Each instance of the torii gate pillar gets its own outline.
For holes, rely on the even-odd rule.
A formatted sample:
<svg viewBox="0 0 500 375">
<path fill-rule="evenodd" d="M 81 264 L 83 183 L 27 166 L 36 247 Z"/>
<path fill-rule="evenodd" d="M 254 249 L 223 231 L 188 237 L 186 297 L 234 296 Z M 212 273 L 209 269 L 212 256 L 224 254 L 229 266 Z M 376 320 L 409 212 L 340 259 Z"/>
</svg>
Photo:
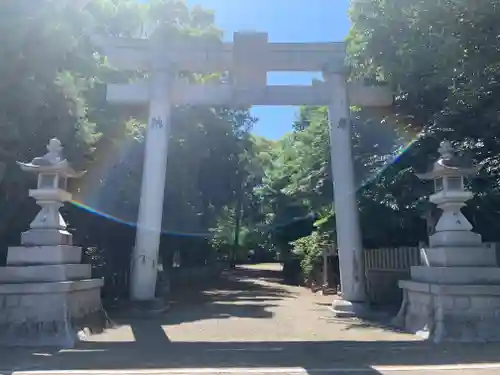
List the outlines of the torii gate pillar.
<svg viewBox="0 0 500 375">
<path fill-rule="evenodd" d="M 130 295 L 132 300 L 154 300 L 158 268 L 158 255 L 161 236 L 164 195 L 166 178 L 168 147 L 171 121 L 170 117 L 171 107 L 169 94 L 172 79 L 172 75 L 167 69 L 156 66 L 152 69 L 149 84 L 150 97 L 149 104 L 149 119 L 146 131 L 144 158 L 141 185 L 141 190 L 135 244 L 133 251 L 131 263 L 131 276 Z"/>
<path fill-rule="evenodd" d="M 331 102 L 328 107 L 331 164 L 334 189 L 334 203 L 337 238 L 342 299 L 334 301 L 331 309 L 338 316 L 345 316 L 362 315 L 366 307 L 366 296 L 363 257 L 363 253 L 356 193 L 352 147 L 352 137 L 346 79 L 345 75 L 324 73 L 326 83 L 332 91 Z"/>
</svg>

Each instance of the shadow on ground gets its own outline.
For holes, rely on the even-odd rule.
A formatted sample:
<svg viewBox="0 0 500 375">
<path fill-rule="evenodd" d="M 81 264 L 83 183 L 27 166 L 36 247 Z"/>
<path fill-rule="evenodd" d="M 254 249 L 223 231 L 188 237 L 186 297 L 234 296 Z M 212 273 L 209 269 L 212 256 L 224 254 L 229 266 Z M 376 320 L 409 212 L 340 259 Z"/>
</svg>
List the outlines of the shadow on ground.
<svg viewBox="0 0 500 375">
<path fill-rule="evenodd" d="M 370 369 L 375 366 L 439 365 L 495 362 L 499 360 L 500 346 L 495 344 L 481 345 L 435 345 L 423 342 L 356 342 L 352 341 L 300 342 L 228 342 L 224 343 L 202 342 L 171 342 L 157 327 L 157 334 L 153 333 L 154 327 L 135 326 L 134 332 L 144 331 L 136 336 L 136 341 L 128 343 L 80 343 L 76 349 L 56 352 L 40 349 L 25 356 L 23 360 L 8 368 L 3 361 L 3 369 L 11 371 L 44 370 L 136 369 L 189 368 L 229 368 L 242 367 L 259 368 L 300 367 L 308 370 L 337 367 L 343 368 Z M 2 359 L 7 355 L 11 358 L 16 355 L 14 349 L 9 349 L 0 355 Z"/>
<path fill-rule="evenodd" d="M 399 310 L 399 306 L 375 306 L 370 308 L 372 313 L 362 319 L 353 319 L 347 320 L 348 323 L 345 330 L 349 330 L 367 328 L 375 328 L 387 331 L 399 333 L 405 333 L 405 331 L 399 327 L 394 324 L 393 320 L 397 315 Z"/>
<path fill-rule="evenodd" d="M 314 374 L 314 369 L 337 368 L 355 368 L 365 373 L 379 374 L 371 366 L 408 365 L 437 365 L 496 362 L 500 360 L 500 344 L 494 344 L 455 344 L 437 345 L 427 342 L 399 341 L 382 342 L 338 341 L 257 341 L 205 342 L 171 341 L 162 326 L 206 319 L 222 319 L 234 316 L 259 319 L 270 319 L 273 313 L 269 309 L 276 301 L 297 297 L 292 290 L 288 291 L 273 283 L 261 283 L 257 281 L 268 281 L 279 277 L 279 271 L 242 269 L 228 273 L 220 280 L 215 280 L 202 290 L 185 290 L 175 296 L 172 310 L 162 317 L 143 319 L 124 319 L 119 322 L 129 325 L 133 332 L 134 342 L 81 342 L 72 350 L 4 348 L 0 349 L 0 371 L 59 370 L 86 370 L 192 368 L 232 368 L 245 367 L 256 368 L 301 367 Z M 363 322 L 354 324 L 369 324 Z"/>
<path fill-rule="evenodd" d="M 277 306 L 272 302 L 295 297 L 295 295 L 277 286 L 267 283 L 259 283 L 255 280 L 267 281 L 280 279 L 280 272 L 271 270 L 236 269 L 230 272 L 226 272 L 222 277 L 206 285 L 202 290 L 198 287 L 188 288 L 179 288 L 170 297 L 170 311 L 165 316 L 162 322 L 163 325 L 171 325 L 209 319 L 224 319 L 234 317 L 260 319 L 265 318 L 269 319 L 273 317 L 271 308 Z"/>
<path fill-rule="evenodd" d="M 282 283 L 281 272 L 277 270 L 265 270 L 246 268 L 238 268 L 231 271 L 227 271 L 223 273 L 222 277 L 212 280 L 204 285 L 201 289 L 199 285 L 181 287 L 173 291 L 170 300 L 172 304 L 176 304 L 191 303 L 193 300 L 197 302 L 207 302 L 224 301 L 231 302 L 248 298 L 248 299 L 273 300 L 293 297 L 293 295 L 277 285 L 273 285 L 256 283 L 255 280 L 265 281 L 277 284 Z"/>
</svg>

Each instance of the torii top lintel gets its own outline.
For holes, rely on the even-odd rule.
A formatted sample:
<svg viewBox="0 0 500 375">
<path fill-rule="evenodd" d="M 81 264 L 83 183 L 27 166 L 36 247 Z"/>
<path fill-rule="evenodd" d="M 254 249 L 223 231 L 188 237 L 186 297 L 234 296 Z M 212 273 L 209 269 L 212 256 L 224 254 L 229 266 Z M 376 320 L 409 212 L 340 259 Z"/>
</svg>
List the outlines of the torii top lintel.
<svg viewBox="0 0 500 375">
<path fill-rule="evenodd" d="M 109 38 L 101 39 L 101 43 L 111 63 L 118 68 L 127 69 L 148 69 L 174 66 L 181 70 L 197 72 L 210 72 L 230 70 L 242 68 L 261 71 L 265 73 L 269 71 L 323 71 L 327 69 L 334 74 L 345 70 L 345 44 L 341 42 L 307 43 L 268 43 L 268 33 L 253 33 L 235 32 L 232 43 L 226 43 L 193 38 L 187 40 L 173 41 L 167 41 L 159 45 L 150 39 L 124 38 Z"/>
<path fill-rule="evenodd" d="M 269 43 L 267 33 L 235 33 L 232 44 L 193 38 L 186 40 L 173 40 L 160 44 L 157 38 L 148 39 L 112 38 L 102 39 L 100 43 L 111 64 L 120 69 L 160 71 L 187 71 L 203 73 L 221 72 L 230 71 L 231 82 L 222 84 L 193 84 L 177 79 L 170 90 L 170 103 L 174 105 L 190 104 L 195 105 L 220 105 L 230 103 L 237 105 L 326 105 L 331 102 L 332 91 L 331 84 L 314 80 L 310 86 L 267 86 L 267 73 L 271 71 L 300 71 L 323 72 L 328 74 L 346 75 L 345 55 L 345 43 Z M 385 87 L 367 87 L 361 82 L 349 82 L 346 87 L 350 103 L 354 105 L 376 107 L 392 105 L 392 93 Z M 144 80 L 133 83 L 125 84 L 108 84 L 107 93 L 108 101 L 119 104 L 143 104 L 149 101 L 151 94 L 151 85 Z"/>
</svg>

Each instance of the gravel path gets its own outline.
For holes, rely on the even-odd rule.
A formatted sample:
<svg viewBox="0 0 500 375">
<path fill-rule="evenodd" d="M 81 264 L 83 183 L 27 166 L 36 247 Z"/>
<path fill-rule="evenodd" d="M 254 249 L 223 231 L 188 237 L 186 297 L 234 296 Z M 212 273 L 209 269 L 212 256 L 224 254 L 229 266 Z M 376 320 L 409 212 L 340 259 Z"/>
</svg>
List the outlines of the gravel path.
<svg viewBox="0 0 500 375">
<path fill-rule="evenodd" d="M 280 279 L 280 265 L 271 264 L 255 266 L 237 270 L 219 283 L 193 298 L 189 298 L 175 306 L 165 318 L 162 328 L 171 342 L 224 342 L 239 341 L 243 342 L 268 341 L 330 341 L 335 340 L 372 341 L 416 340 L 415 336 L 396 333 L 374 327 L 366 327 L 362 329 L 356 329 L 357 323 L 351 320 L 335 320 L 328 308 L 334 297 L 314 294 L 306 288 L 284 285 Z"/>
<path fill-rule="evenodd" d="M 373 366 L 453 365 L 463 363 L 492 363 L 500 360 L 500 346 L 496 344 L 484 345 L 436 345 L 420 341 L 414 336 L 395 332 L 380 325 L 353 320 L 334 320 L 328 308 L 334 297 L 315 295 L 305 288 L 283 285 L 279 277 L 279 265 L 261 265 L 235 270 L 202 290 L 185 290 L 175 295 L 172 308 L 164 316 L 146 319 L 129 319 L 117 320 L 117 327 L 90 338 L 88 342 L 80 343 L 75 349 L 59 351 L 44 349 L 0 349 L 0 373 L 5 370 L 86 369 L 142 369 L 231 368 L 289 368 L 320 369 L 345 368 L 360 369 L 362 373 L 386 373 L 373 370 Z"/>
</svg>

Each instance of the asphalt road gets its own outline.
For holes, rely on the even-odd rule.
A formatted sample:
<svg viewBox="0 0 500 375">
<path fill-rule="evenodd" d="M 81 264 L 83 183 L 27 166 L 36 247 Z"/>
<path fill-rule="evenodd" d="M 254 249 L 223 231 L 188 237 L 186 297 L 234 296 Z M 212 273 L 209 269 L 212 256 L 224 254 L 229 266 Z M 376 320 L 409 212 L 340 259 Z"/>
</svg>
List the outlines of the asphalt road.
<svg viewBox="0 0 500 375">
<path fill-rule="evenodd" d="M 456 366 L 401 367 L 381 367 L 369 368 L 341 367 L 312 369 L 292 368 L 204 368 L 181 369 L 154 369 L 100 371 L 57 371 L 15 372 L 10 375 L 59 375 L 63 374 L 74 375 L 189 375 L 201 374 L 208 375 L 276 375 L 280 374 L 297 375 L 338 375 L 342 374 L 359 375 L 401 375 L 426 374 L 471 375 L 475 374 L 482 375 L 487 375 L 498 374 L 500 370 L 500 365 L 486 364 L 481 365 L 470 365 L 466 367 Z"/>
</svg>

